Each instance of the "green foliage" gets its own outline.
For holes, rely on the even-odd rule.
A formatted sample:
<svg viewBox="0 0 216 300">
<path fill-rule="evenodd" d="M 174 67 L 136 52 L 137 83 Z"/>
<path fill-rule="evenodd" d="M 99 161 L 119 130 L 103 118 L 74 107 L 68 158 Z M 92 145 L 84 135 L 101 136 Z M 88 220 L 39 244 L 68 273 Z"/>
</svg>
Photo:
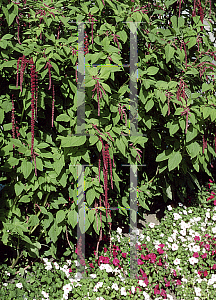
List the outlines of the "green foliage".
<svg viewBox="0 0 216 300">
<path fill-rule="evenodd" d="M 1 2 L 0 65 L 0 125 L 1 164 L 0 169 L 1 183 L 5 185 L 2 194 L 0 236 L 4 245 L 17 249 L 17 244 L 32 257 L 38 256 L 43 240 L 48 248 L 46 255 L 57 256 L 57 241 L 64 239 L 66 234 L 76 238 L 78 206 L 77 199 L 77 172 L 76 165 L 94 165 L 85 168 L 85 186 L 86 208 L 93 207 L 103 193 L 104 175 L 102 169 L 99 175 L 98 164 L 99 155 L 102 151 L 102 144 L 99 138 L 109 144 L 109 153 L 115 164 L 112 169 L 113 189 L 109 187 L 108 196 L 110 207 L 128 207 L 124 199 L 129 198 L 130 180 L 130 168 L 121 166 L 121 164 L 147 164 L 137 169 L 141 173 L 138 184 L 139 215 L 142 210 L 149 210 L 151 203 L 160 199 L 179 199 L 184 202 L 188 192 L 196 189 L 200 170 L 212 178 L 214 174 L 211 167 L 215 162 L 215 108 L 216 102 L 213 76 L 215 72 L 215 48 L 205 28 L 201 30 L 202 24 L 199 16 L 192 17 L 193 1 L 184 1 L 181 11 L 188 10 L 189 14 L 178 17 L 178 1 L 159 1 L 160 9 L 152 3 L 143 12 L 138 8 L 133 13 L 132 6 L 139 6 L 138 0 L 136 3 L 104 0 L 105 5 L 99 0 L 94 3 L 79 1 L 56 1 L 45 4 L 40 1 L 30 1 L 26 4 Z M 77 54 L 77 37 L 78 27 L 76 22 L 85 22 L 85 29 L 88 35 L 89 51 L 85 56 L 85 130 L 89 135 L 77 135 L 77 109 L 79 102 L 77 91 L 77 65 L 82 57 Z M 136 81 L 135 77 L 123 64 L 129 62 L 130 52 L 130 22 L 137 22 L 138 66 L 137 94 L 138 98 L 138 132 L 142 137 L 135 137 L 130 134 L 129 109 L 130 91 L 128 84 L 130 77 Z M 37 113 L 34 126 L 34 156 L 31 156 L 32 135 L 31 130 L 32 102 L 30 64 L 27 62 L 24 70 L 24 56 L 29 61 L 32 58 L 38 73 L 38 86 Z M 100 214 L 96 214 L 89 210 L 85 215 L 85 230 L 99 234 L 100 226 L 107 230 L 107 222 L 100 222 Z M 101 92 L 99 102 L 97 96 L 99 91 L 92 92 L 98 81 Z M 14 115 L 16 123 L 11 120 L 12 96 L 15 108 Z M 97 21 L 90 23 L 90 12 Z M 52 125 L 53 100 L 54 98 L 54 121 Z M 111 173 L 108 171 L 108 182 L 110 187 Z M 211 14 L 212 21 L 216 22 L 214 13 Z M 117 213 L 112 210 L 112 220 Z M 41 9 L 47 13 L 41 16 Z M 132 31 L 136 30 L 136 26 L 131 26 Z M 100 115 L 98 115 L 98 105 L 100 105 Z M 142 0 L 142 6 L 148 3 Z M 101 65 L 94 68 L 92 64 Z"/>
</svg>

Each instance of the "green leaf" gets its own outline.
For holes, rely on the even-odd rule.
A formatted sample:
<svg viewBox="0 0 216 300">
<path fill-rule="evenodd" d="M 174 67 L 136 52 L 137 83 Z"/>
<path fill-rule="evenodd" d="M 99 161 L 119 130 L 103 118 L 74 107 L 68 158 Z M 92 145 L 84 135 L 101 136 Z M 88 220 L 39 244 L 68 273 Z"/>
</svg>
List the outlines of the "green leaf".
<svg viewBox="0 0 216 300">
<path fill-rule="evenodd" d="M 147 71 L 147 75 L 153 75 L 157 74 L 157 73 L 159 69 L 160 68 L 152 66 L 148 68 Z"/>
<path fill-rule="evenodd" d="M 165 46 L 166 63 L 168 63 L 173 57 L 174 59 L 174 55 L 175 49 L 168 44 Z"/>
<path fill-rule="evenodd" d="M 20 200 L 18 202 L 28 203 L 32 200 L 31 199 L 29 195 L 26 195 L 22 196 Z"/>
<path fill-rule="evenodd" d="M 212 88 L 212 86 L 211 85 L 204 82 L 202 85 L 202 92 L 204 92 Z"/>
<path fill-rule="evenodd" d="M 58 65 L 52 61 L 51 64 L 53 68 L 56 72 L 58 76 L 60 75 Z"/>
<path fill-rule="evenodd" d="M 148 100 L 148 101 L 145 106 L 146 112 L 150 111 L 153 107 L 154 106 L 154 102 L 153 99 L 152 99 Z"/>
<path fill-rule="evenodd" d="M 194 143 L 191 143 L 188 145 L 186 147 L 189 153 L 189 154 L 191 157 L 192 158 L 196 157 L 200 152 L 201 148 L 201 146 L 196 142 L 192 142 Z"/>
<path fill-rule="evenodd" d="M 65 218 L 66 213 L 64 212 L 66 211 L 60 210 L 59 210 L 56 215 L 56 221 L 57 223 L 61 223 Z"/>
<path fill-rule="evenodd" d="M 54 225 L 55 224 L 53 224 L 48 232 L 48 234 L 54 244 L 57 240 L 57 235 L 58 237 L 56 229 Z"/>
<path fill-rule="evenodd" d="M 91 224 L 93 223 L 95 216 L 95 210 L 91 209 L 89 210 L 88 211 L 88 218 Z"/>
<path fill-rule="evenodd" d="M 21 171 L 23 174 L 25 179 L 26 179 L 28 178 L 30 174 L 33 169 L 33 167 L 32 163 L 25 160 L 23 162 L 22 160 L 21 167 Z"/>
<path fill-rule="evenodd" d="M 60 121 L 69 122 L 70 121 L 70 117 L 66 114 L 59 114 L 61 115 L 57 116 L 56 121 Z"/>
<path fill-rule="evenodd" d="M 182 159 L 182 156 L 180 152 L 173 152 L 171 156 L 169 157 L 168 162 L 168 167 L 169 171 L 170 171 L 176 168 L 180 163 Z"/>
<path fill-rule="evenodd" d="M 91 206 L 94 201 L 96 194 L 95 189 L 93 188 L 91 188 L 87 190 L 86 195 L 86 201 L 89 207 L 90 206 Z"/>
<path fill-rule="evenodd" d="M 84 144 L 85 144 L 86 140 L 86 136 L 82 135 L 84 136 L 80 136 L 66 137 L 61 137 L 61 146 L 64 147 L 71 147 L 80 146 Z"/>
<path fill-rule="evenodd" d="M 24 188 L 24 186 L 21 182 L 17 182 L 15 185 L 15 192 L 18 197 L 22 192 Z"/>
<path fill-rule="evenodd" d="M 74 229 L 77 224 L 78 219 L 78 215 L 76 211 L 75 210 L 71 210 L 68 214 L 68 221 L 70 225 L 71 225 Z"/>
<path fill-rule="evenodd" d="M 103 86 L 104 90 L 110 93 L 111 94 L 112 93 L 110 88 L 107 84 L 103 83 L 100 84 Z"/>
<path fill-rule="evenodd" d="M 186 137 L 186 141 L 187 143 L 194 139 L 197 135 L 198 133 L 197 129 L 191 126 L 190 126 L 187 131 Z"/>
<path fill-rule="evenodd" d="M 41 158 L 40 158 L 36 156 L 36 168 L 41 171 L 43 171 L 43 164 Z"/>
<path fill-rule="evenodd" d="M 116 143 L 117 147 L 124 156 L 126 155 L 125 152 L 125 145 L 122 140 L 123 139 L 116 139 Z"/>
<path fill-rule="evenodd" d="M 98 137 L 94 135 L 91 135 L 89 139 L 89 141 L 90 145 L 94 145 L 98 140 Z"/>
<path fill-rule="evenodd" d="M 170 125 L 169 129 L 170 135 L 171 135 L 175 134 L 179 129 L 179 124 L 177 123 L 173 123 L 171 124 Z"/>
</svg>

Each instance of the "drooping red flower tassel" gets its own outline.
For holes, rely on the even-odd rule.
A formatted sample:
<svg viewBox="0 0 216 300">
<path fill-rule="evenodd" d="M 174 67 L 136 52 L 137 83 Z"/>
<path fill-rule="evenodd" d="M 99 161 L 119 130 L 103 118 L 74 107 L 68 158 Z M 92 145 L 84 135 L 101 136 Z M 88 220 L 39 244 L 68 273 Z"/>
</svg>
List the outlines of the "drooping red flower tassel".
<svg viewBox="0 0 216 300">
<path fill-rule="evenodd" d="M 32 57 L 30 61 L 31 71 L 31 155 L 33 159 L 34 138 L 34 114 L 35 96 L 35 67 Z"/>
<path fill-rule="evenodd" d="M 54 116 L 54 105 L 55 97 L 54 84 L 53 87 L 53 95 L 52 108 L 52 126 L 53 128 Z"/>
<path fill-rule="evenodd" d="M 13 96 L 14 96 L 12 93 L 12 112 L 11 116 L 12 128 L 12 136 L 14 140 L 15 138 L 15 114 L 14 111 L 15 113 L 14 104 Z M 13 143 L 13 148 L 15 148 L 15 146 Z"/>
</svg>

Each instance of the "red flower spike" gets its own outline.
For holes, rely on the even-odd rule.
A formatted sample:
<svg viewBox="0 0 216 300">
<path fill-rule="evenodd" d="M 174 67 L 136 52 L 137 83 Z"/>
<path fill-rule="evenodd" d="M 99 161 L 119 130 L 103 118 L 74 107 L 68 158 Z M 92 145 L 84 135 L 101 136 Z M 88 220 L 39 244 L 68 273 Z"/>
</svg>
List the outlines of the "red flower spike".
<svg viewBox="0 0 216 300">
<path fill-rule="evenodd" d="M 54 114 L 54 105 L 55 97 L 54 84 L 53 87 L 53 95 L 52 108 L 52 126 L 53 128 Z"/>
<path fill-rule="evenodd" d="M 32 57 L 30 61 L 31 62 L 29 62 L 31 66 L 31 155 L 33 159 L 34 138 L 34 113 L 35 95 L 35 67 Z"/>
<path fill-rule="evenodd" d="M 15 114 L 14 103 L 13 96 L 15 95 L 12 95 L 12 112 L 11 116 L 12 128 L 12 136 L 14 140 L 15 138 Z M 15 146 L 13 143 L 13 148 L 15 148 Z"/>
</svg>

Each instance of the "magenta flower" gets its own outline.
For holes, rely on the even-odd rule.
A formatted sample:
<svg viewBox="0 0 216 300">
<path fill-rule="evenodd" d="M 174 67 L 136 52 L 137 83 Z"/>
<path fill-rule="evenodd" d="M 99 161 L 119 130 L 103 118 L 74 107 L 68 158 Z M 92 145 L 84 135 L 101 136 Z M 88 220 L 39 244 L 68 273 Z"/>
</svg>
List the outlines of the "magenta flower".
<svg viewBox="0 0 216 300">
<path fill-rule="evenodd" d="M 195 236 L 194 239 L 194 241 L 200 241 L 200 237 L 199 236 Z"/>
<path fill-rule="evenodd" d="M 125 258 L 126 258 L 127 253 L 122 253 L 122 257 Z"/>
<path fill-rule="evenodd" d="M 113 263 L 116 267 L 118 265 L 120 261 L 116 258 L 114 258 Z"/>
<path fill-rule="evenodd" d="M 193 257 L 198 258 L 199 256 L 198 252 L 194 252 Z"/>
<path fill-rule="evenodd" d="M 201 255 L 202 258 L 207 258 L 207 253 L 203 253 L 205 254 Z"/>
<path fill-rule="evenodd" d="M 138 261 L 138 265 L 141 265 L 145 263 L 143 262 L 142 262 L 139 258 Z"/>
<path fill-rule="evenodd" d="M 92 268 L 94 268 L 93 263 L 89 263 L 89 266 Z"/>
</svg>

